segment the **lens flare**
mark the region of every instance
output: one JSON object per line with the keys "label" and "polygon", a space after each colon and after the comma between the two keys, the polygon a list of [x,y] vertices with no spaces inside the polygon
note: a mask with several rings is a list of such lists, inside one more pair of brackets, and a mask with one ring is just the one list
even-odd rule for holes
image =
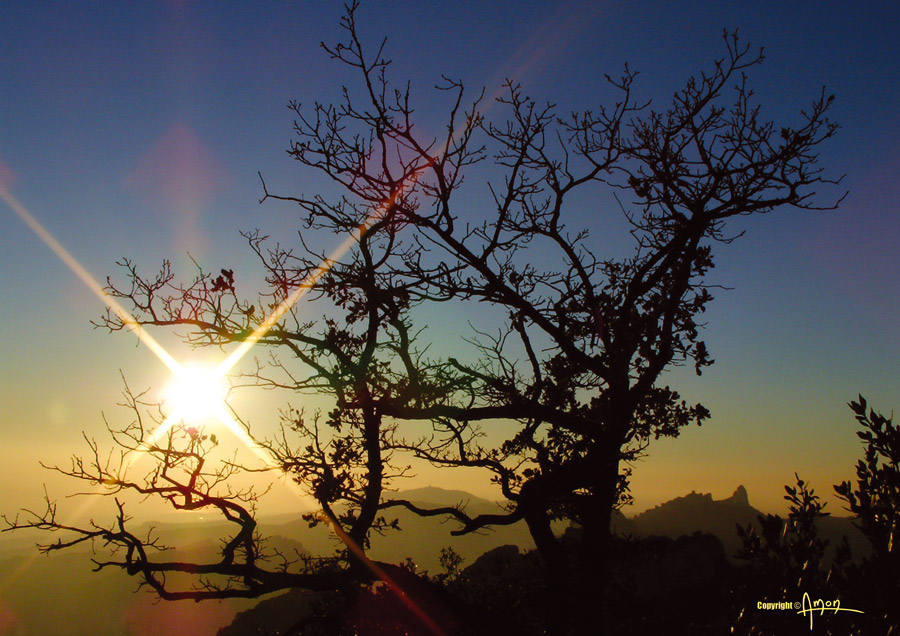
{"label": "lens flare", "polygon": [[[410,175],[392,196],[368,216],[353,233],[346,237],[328,259],[292,292],[260,325],[256,330],[215,368],[192,365],[182,365],[145,331],[137,320],[103,289],[84,268],[9,192],[11,182],[10,171],[0,164],[0,197],[47,245],[122,321],[174,374],[165,391],[165,399],[171,410],[170,415],[142,442],[146,448],[154,444],[179,420],[186,421],[217,418],[250,450],[266,464],[271,465],[271,460],[230,414],[225,401],[227,390],[224,377],[333,265],[336,260],[352,249],[394,202],[416,184],[421,174],[433,165],[436,157]],[[343,530],[336,520],[330,519],[334,532],[377,576],[387,584],[420,619],[438,636],[445,632],[406,594],[403,588],[366,555]],[[588,21],[572,22],[571,16],[564,29],[555,28],[557,38],[540,38],[545,41],[542,47],[525,46],[525,50],[533,51],[519,63],[520,74],[535,70],[540,59],[544,61],[558,53],[560,39],[578,28],[584,28]],[[29,559],[2,582],[1,589],[9,585],[31,565]],[[3,612],[0,606],[0,632],[5,632]],[[131,464],[136,454],[124,460],[123,470]],[[488,99],[488,109],[494,105],[494,99]],[[81,513],[90,505],[87,501],[81,508]],[[443,154],[447,152],[450,142],[449,138]],[[451,139],[458,133],[451,130]],[[175,4],[181,4],[176,0],[169,0]],[[293,489],[298,486],[289,481]]]}

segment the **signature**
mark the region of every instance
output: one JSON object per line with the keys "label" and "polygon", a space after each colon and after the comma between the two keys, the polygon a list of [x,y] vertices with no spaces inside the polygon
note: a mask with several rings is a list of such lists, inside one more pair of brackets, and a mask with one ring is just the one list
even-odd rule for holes
{"label": "signature", "polygon": [[809,615],[809,620],[810,630],[812,630],[814,614],[818,611],[820,616],[827,612],[832,612],[836,614],[838,611],[842,611],[860,613],[865,613],[860,610],[846,608],[842,608],[838,599],[831,601],[825,601],[821,599],[811,600],[808,593],[804,592],[802,602],[802,607],[798,614],[803,615]]}

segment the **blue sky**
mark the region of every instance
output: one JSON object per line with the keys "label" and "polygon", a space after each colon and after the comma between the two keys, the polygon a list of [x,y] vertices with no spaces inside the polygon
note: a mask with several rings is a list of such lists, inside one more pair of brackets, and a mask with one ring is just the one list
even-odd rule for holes
{"label": "blue sky", "polygon": [[[758,508],[780,510],[782,489],[796,470],[824,495],[836,481],[851,477],[860,450],[847,402],[861,391],[875,407],[888,412],[900,403],[898,312],[900,221],[900,6],[873,2],[855,8],[840,2],[757,3],[661,2],[365,2],[357,18],[369,46],[385,36],[394,79],[411,82],[422,129],[440,131],[442,97],[431,89],[443,73],[489,94],[509,75],[532,96],[557,103],[561,113],[595,107],[609,96],[602,75],[619,73],[624,62],[640,72],[636,92],[663,108],[672,92],[722,53],[721,30],[737,28],[746,43],[765,47],[766,61],[749,76],[765,116],[790,125],[824,87],[836,96],[832,116],[843,128],[822,150],[821,165],[832,175],[846,174],[842,189],[824,193],[825,198],[850,193],[836,212],[782,210],[741,224],[747,236],[719,250],[711,280],[733,289],[717,293],[708,313],[706,339],[716,364],[699,378],[677,369],[665,381],[708,406],[714,417],[703,427],[657,445],[634,470],[635,511],[695,489],[725,498],[742,482]],[[232,267],[250,281],[259,276],[239,231],[258,227],[287,244],[301,226],[295,209],[275,203],[260,204],[259,170],[273,189],[283,193],[324,191],[329,187],[286,157],[292,121],[287,102],[333,101],[352,76],[330,61],[317,43],[338,41],[341,6],[335,2],[174,2],[4,3],[0,7],[0,84],[4,98],[0,127],[0,183],[100,281],[116,273],[115,260],[127,255],[148,272],[168,257],[184,275],[191,275],[188,253],[208,268]],[[5,203],[0,203],[0,431],[0,510],[36,504],[42,494],[38,459],[57,464],[83,449],[81,431],[100,437],[103,411],[112,420],[128,416],[114,405],[122,388],[121,371],[135,387],[160,387],[167,370],[130,336],[93,330],[89,322],[103,311],[99,302]],[[414,486],[430,483],[492,495],[483,481],[424,471]],[[248,394],[236,398],[264,427],[281,400]],[[173,334],[162,334],[165,345],[186,356]]]}

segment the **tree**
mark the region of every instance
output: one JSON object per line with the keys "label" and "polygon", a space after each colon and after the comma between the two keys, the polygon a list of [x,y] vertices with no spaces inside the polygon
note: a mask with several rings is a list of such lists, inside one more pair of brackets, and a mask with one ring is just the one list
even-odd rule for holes
{"label": "tree", "polygon": [[[817,147],[838,130],[825,116],[833,98],[822,92],[793,128],[764,120],[744,76],[764,58],[726,32],[724,56],[675,94],[666,111],[652,110],[632,96],[636,73],[627,68],[608,85],[618,96],[610,106],[565,116],[528,98],[521,86],[509,80],[499,101],[507,119],[489,122],[482,113],[483,93],[468,99],[463,82],[446,78],[438,88],[448,97],[446,135],[426,138],[415,127],[412,90],[392,88],[383,44],[371,57],[361,42],[353,3],[342,21],[348,40],[324,51],[354,74],[359,85],[337,104],[291,105],[297,116],[290,155],[304,167],[327,175],[342,191],[340,198],[272,194],[263,181],[264,197],[298,204],[309,230],[356,236],[356,250],[335,258],[315,251],[302,238],[299,252],[268,244],[258,231],[245,235],[268,272],[269,292],[254,303],[237,297],[233,276],[215,278],[201,270],[191,285],[176,284],[167,264],[156,278],[144,278],[126,261],[130,286],[110,285],[109,292],[131,304],[141,325],[192,327],[194,344],[220,346],[255,338],[254,329],[267,327],[258,343],[284,352],[293,359],[253,373],[258,384],[330,393],[335,406],[325,419],[288,410],[280,440],[259,440],[275,460],[319,501],[325,518],[349,546],[343,565],[330,563],[324,587],[372,575],[364,550],[369,534],[392,526],[386,511],[400,506],[422,515],[446,515],[459,522],[456,534],[525,520],[546,567],[547,621],[554,633],[569,633],[588,623],[595,629],[610,546],[610,514],[628,500],[629,463],[644,452],[650,441],[706,419],[709,411],[658,382],[664,369],[691,363],[698,374],[713,361],[700,335],[702,313],[712,298],[705,276],[713,266],[713,248],[738,238],[726,227],[731,217],[764,214],[782,207],[816,209],[836,206],[816,200],[817,188],[835,183],[817,165]],[[477,467],[490,471],[507,501],[506,513],[470,516],[460,507],[426,510],[386,494],[394,460],[405,453],[445,467]],[[165,468],[175,459],[194,463],[174,495],[166,486],[140,485],[99,464],[69,474],[115,489],[148,490],[182,506],[215,505],[228,517],[246,518],[198,486],[206,439],[180,438],[177,428],[166,444],[151,449],[165,469],[153,478],[172,478]],[[429,338],[414,327],[424,306],[477,302],[493,320],[491,331],[476,331],[469,354],[431,359],[416,341]],[[631,254],[603,258],[591,240],[592,221],[573,210],[578,193],[611,190],[630,226]],[[232,575],[226,587],[184,592],[195,596],[255,595],[283,586],[306,585],[307,579],[272,578],[261,571],[249,521],[240,530],[245,569],[233,570],[229,560],[203,571],[184,566],[180,571]],[[109,527],[85,533],[128,547],[120,565],[144,578],[168,598],[153,574],[163,571],[143,555],[144,543]],[[324,318],[302,323],[292,308],[269,328],[264,315],[291,298],[298,285],[307,285]],[[482,173],[491,197],[481,209],[459,211],[457,192]],[[562,518],[579,526],[577,543],[571,547],[553,533],[551,523]],[[497,444],[484,433],[499,419],[518,423],[514,433]],[[121,318],[107,314],[103,324],[112,331],[125,327]],[[34,525],[57,527],[51,508]],[[424,435],[415,431],[424,421],[431,430]]]}
{"label": "tree", "polygon": [[900,623],[896,600],[900,595],[900,546],[897,541],[900,534],[900,428],[889,418],[869,407],[861,394],[856,401],[848,403],[862,429],[856,434],[866,445],[863,459],[859,460],[856,467],[856,486],[848,480],[834,486],[835,493],[847,503],[848,510],[857,518],[858,526],[867,537],[873,552],[859,567],[851,568],[845,576],[848,590],[852,590],[869,609],[865,621],[872,633],[888,633]]}
{"label": "tree", "polygon": [[[796,486],[786,486],[784,499],[790,503],[788,517],[784,519],[777,515],[758,516],[759,530],[750,525],[745,528],[738,525],[737,530],[743,544],[736,556],[749,562],[749,571],[744,571],[739,586],[737,620],[732,629],[736,633],[751,635],[762,634],[793,633],[797,624],[790,625],[780,613],[760,613],[747,606],[748,599],[766,598],[792,600],[802,597],[804,593],[815,599],[835,599],[838,595],[837,581],[849,558],[847,545],[843,545],[834,566],[825,567],[827,542],[819,536],[819,520],[831,514],[823,511],[826,506],[807,483],[796,474]],[[847,622],[842,622],[836,631],[831,631],[834,625],[828,624],[828,634],[847,633]]]}
{"label": "tree", "polygon": [[[737,527],[744,546],[737,556],[749,561],[751,570],[743,577],[742,602],[779,592],[778,598],[789,600],[806,594],[813,599],[838,599],[841,607],[859,609],[850,613],[833,611],[823,634],[891,634],[898,624],[897,599],[900,594],[900,577],[898,573],[898,550],[894,540],[900,526],[900,432],[890,419],[870,408],[862,395],[848,404],[862,428],[856,434],[866,445],[864,456],[856,465],[857,485],[844,481],[834,486],[836,494],[845,501],[859,528],[866,536],[872,549],[868,557],[854,559],[846,536],[837,547],[829,564],[826,558],[827,541],[819,536],[818,521],[829,514],[812,489],[798,475],[796,487],[785,486],[790,509],[787,520],[775,515],[759,516],[759,529]],[[776,613],[753,613],[744,606],[732,631],[745,634],[795,633]]]}

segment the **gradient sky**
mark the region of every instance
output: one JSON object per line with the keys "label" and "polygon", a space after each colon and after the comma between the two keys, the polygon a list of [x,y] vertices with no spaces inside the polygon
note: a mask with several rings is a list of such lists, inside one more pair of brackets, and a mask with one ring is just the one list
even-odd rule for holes
{"label": "gradient sky", "polygon": [[[765,47],[766,62],[749,76],[764,115],[789,126],[824,87],[836,96],[832,115],[843,128],[822,150],[821,165],[832,175],[847,174],[843,186],[824,197],[850,192],[838,211],[780,211],[739,225],[748,234],[733,245],[721,246],[710,280],[734,289],[717,293],[707,315],[706,341],[717,363],[699,378],[677,369],[663,380],[712,410],[708,424],[654,445],[633,473],[634,513],[695,489],[723,499],[744,483],[754,505],[766,511],[783,511],[782,488],[798,472],[840,512],[830,485],[851,476],[861,449],[847,402],[862,392],[876,408],[888,412],[900,404],[898,306],[900,259],[900,6],[895,3],[785,2],[389,2],[366,2],[357,18],[369,45],[387,35],[393,78],[411,81],[422,129],[441,131],[440,99],[431,88],[445,74],[491,93],[508,75],[539,100],[554,100],[562,113],[596,107],[606,95],[603,73],[618,74],[624,62],[640,72],[636,92],[663,108],[672,92],[722,53],[722,28],[738,29],[745,42]],[[286,156],[293,121],[286,103],[336,100],[342,83],[356,80],[330,61],[317,44],[339,39],[340,4],[304,2],[8,2],[0,4],[0,182],[99,282],[116,273],[115,260],[127,255],[149,274],[167,257],[185,277],[191,274],[189,254],[211,271],[226,266],[238,272],[239,289],[250,295],[259,270],[238,231],[257,227],[287,245],[300,227],[296,209],[275,203],[260,204],[259,170],[275,192],[312,194],[326,185]],[[55,465],[84,450],[82,431],[103,441],[102,411],[115,423],[129,415],[115,406],[122,389],[121,371],[134,388],[158,390],[169,376],[166,368],[130,334],[107,334],[89,325],[103,310],[99,301],[4,202],[0,207],[0,512],[39,505],[45,480],[56,497],[74,488],[39,469],[38,459]],[[427,471],[403,486],[435,485],[498,497],[479,475]],[[245,392],[234,398],[262,429],[272,424],[276,407],[287,400]],[[189,354],[172,333],[159,336],[178,358]],[[273,494],[276,510],[290,495]]]}

